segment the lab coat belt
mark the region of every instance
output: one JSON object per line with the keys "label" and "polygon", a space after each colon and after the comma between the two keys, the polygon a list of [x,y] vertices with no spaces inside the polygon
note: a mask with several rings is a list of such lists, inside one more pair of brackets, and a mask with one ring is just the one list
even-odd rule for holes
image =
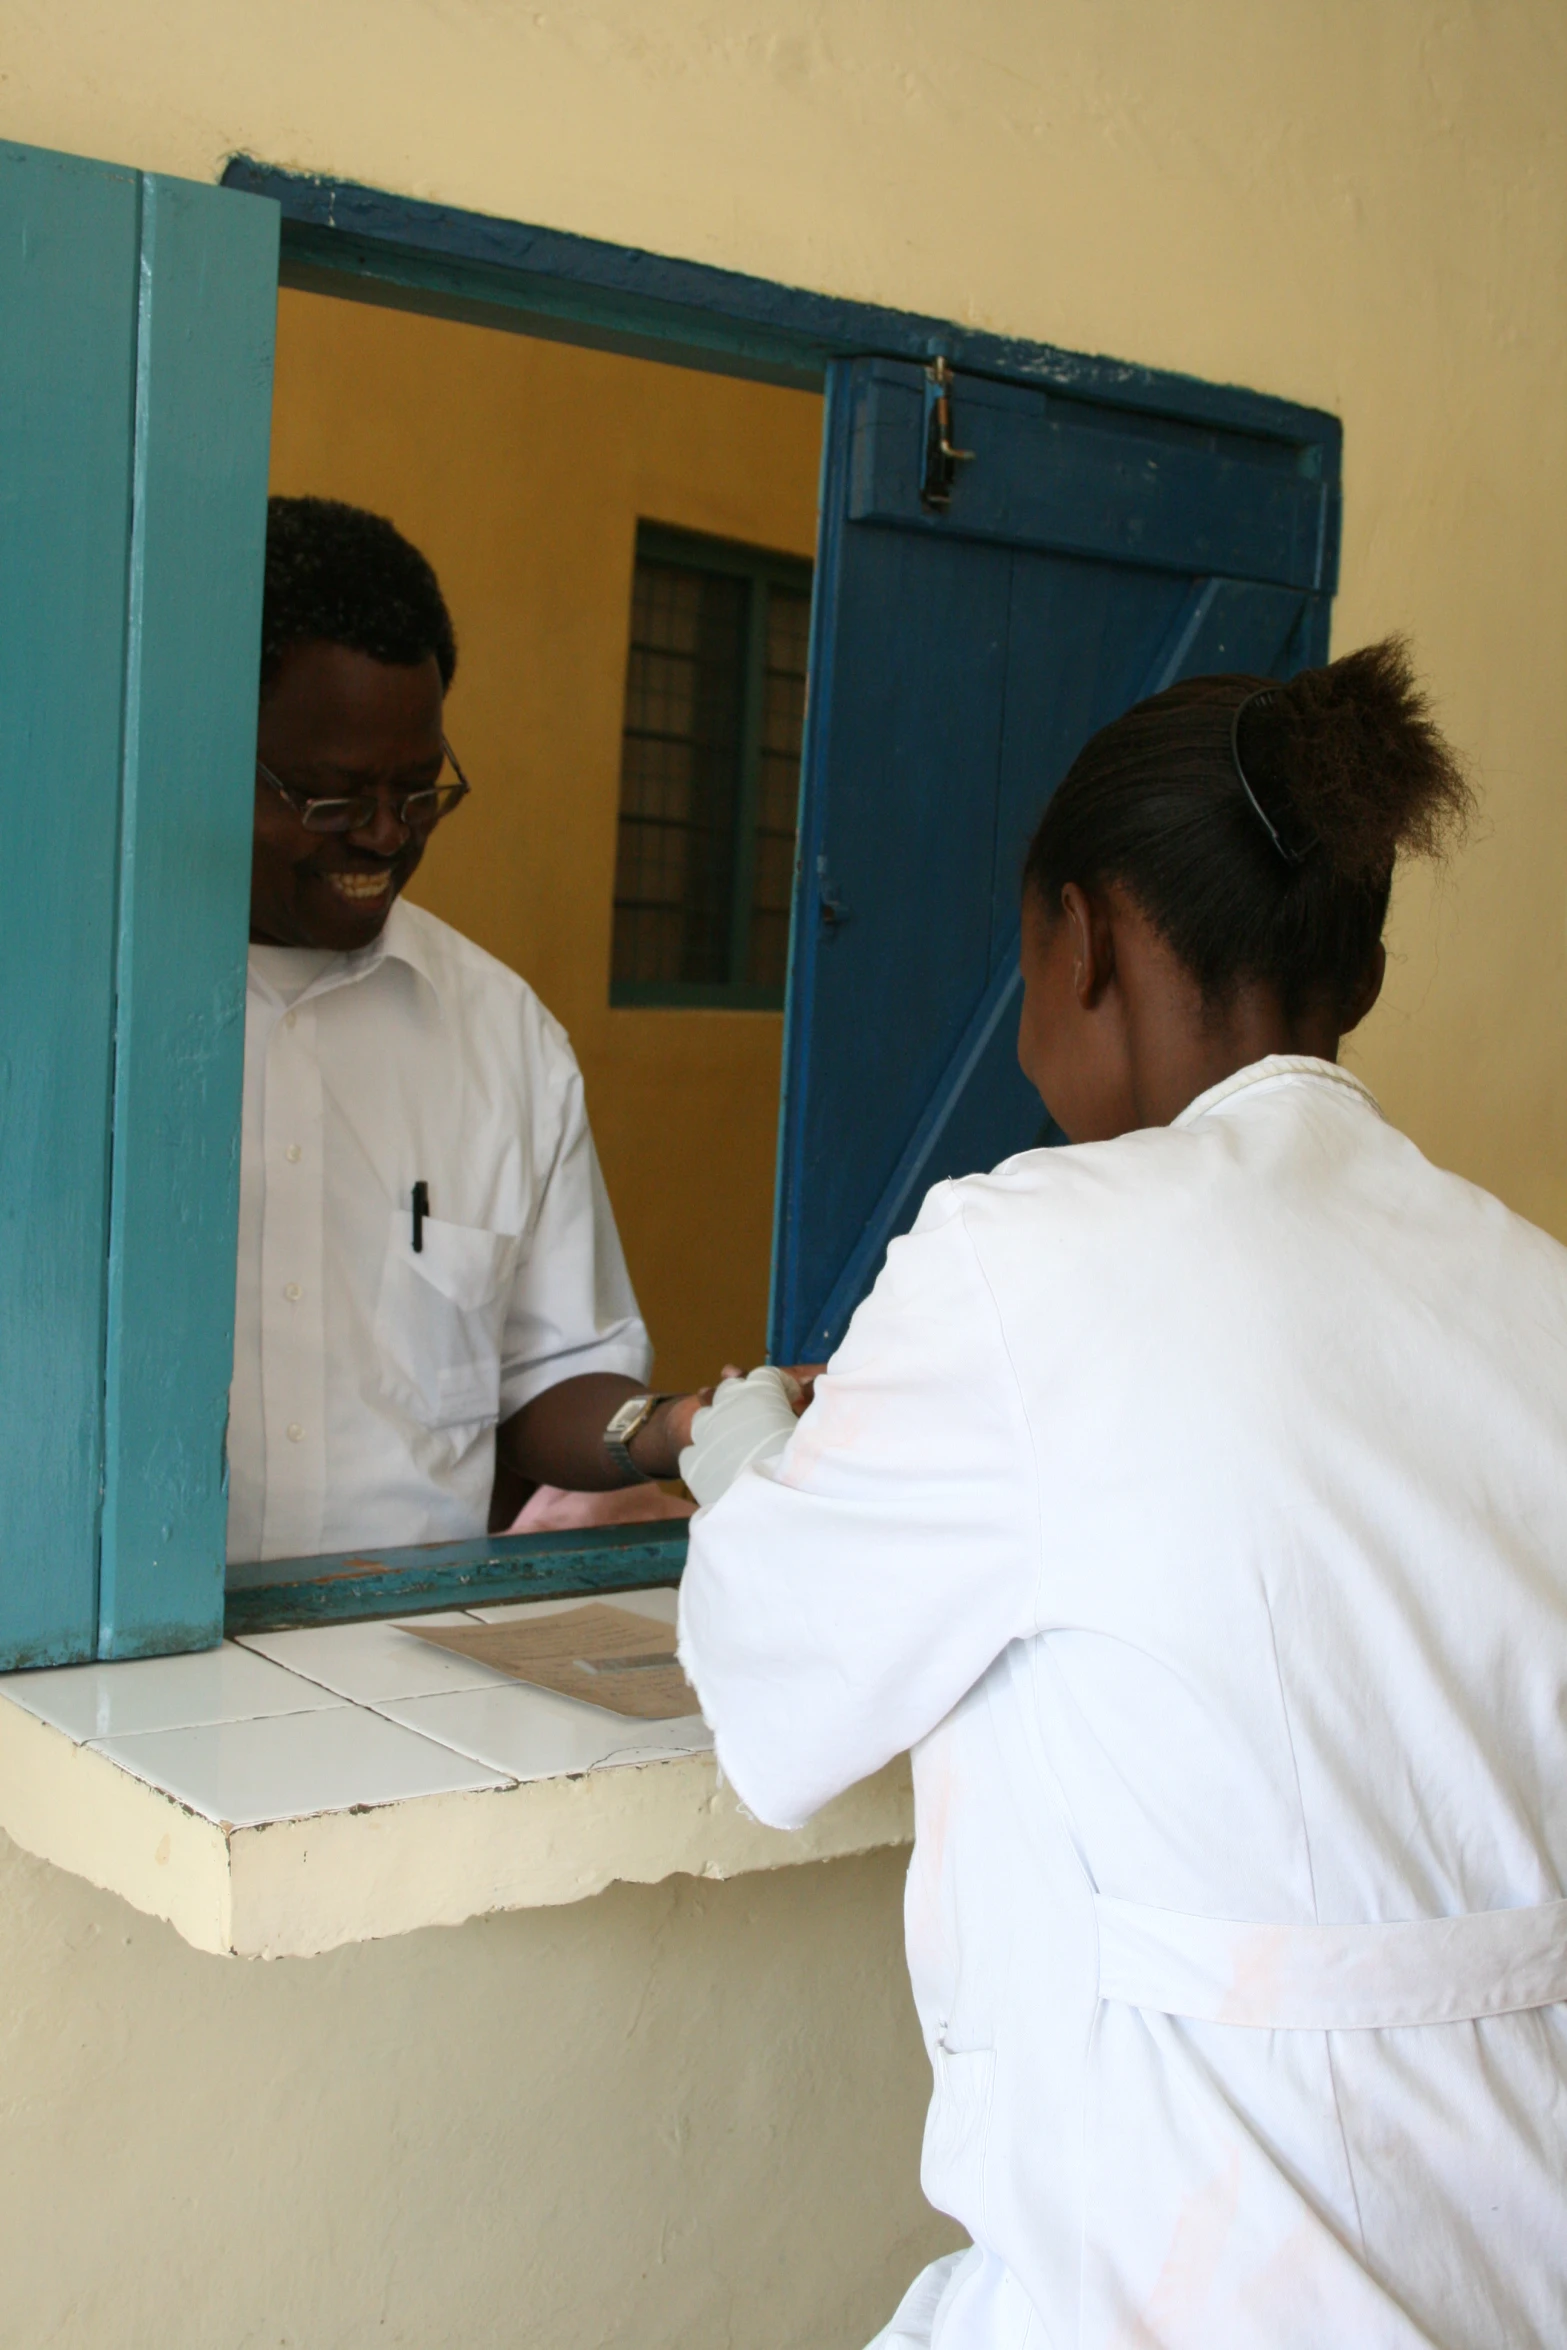
{"label": "lab coat belt", "polygon": [[1185,1914],[1097,1895],[1100,1999],[1196,2020],[1267,2029],[1335,2030],[1396,2028],[1460,2021],[1567,2002],[1567,1901],[1430,1919],[1358,1924],[1266,1924]]}

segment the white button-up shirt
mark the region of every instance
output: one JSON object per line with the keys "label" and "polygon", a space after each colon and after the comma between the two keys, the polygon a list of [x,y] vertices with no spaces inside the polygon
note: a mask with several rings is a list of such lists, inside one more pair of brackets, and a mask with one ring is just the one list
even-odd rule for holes
{"label": "white button-up shirt", "polygon": [[[228,1558],[237,1562],[460,1538],[484,1532],[493,1478],[495,1424],[566,1377],[605,1370],[644,1380],[651,1358],[593,1147],[578,1069],[564,1033],[522,979],[430,914],[400,901],[375,944],[355,954],[252,949],[247,1006],[235,1359],[230,1409]],[[412,1195],[421,1180],[430,1195],[420,1252],[412,1247]]]}
{"label": "white button-up shirt", "polygon": [[990,1174],[936,1187],[888,1261],[774,1469],[749,1469],[696,1521],[681,1596],[682,1647],[737,1794],[762,1820],[785,1827],[912,1745],[917,1832],[905,1906],[910,1971],[935,2078],[922,2171],[930,2198],[964,2223],[975,2247],[922,2279],[884,2339],[895,2350],[1486,2350],[1567,2339],[1567,1251],[1474,1187],[1431,1166],[1346,1073],[1319,1061],[1271,1059],[1208,1092],[1167,1128],[1014,1159]]}

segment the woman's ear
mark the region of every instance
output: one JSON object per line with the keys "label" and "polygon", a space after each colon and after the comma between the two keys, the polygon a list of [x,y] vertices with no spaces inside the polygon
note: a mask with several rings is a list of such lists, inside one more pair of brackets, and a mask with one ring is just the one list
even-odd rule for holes
{"label": "woman's ear", "polygon": [[1385,978],[1386,962],[1386,946],[1379,940],[1376,946],[1361,987],[1351,1002],[1344,1023],[1344,1033],[1353,1030],[1369,1013],[1379,998]]}
{"label": "woman's ear", "polygon": [[1113,928],[1107,907],[1075,883],[1067,883],[1062,892],[1061,911],[1068,928],[1071,949],[1073,991],[1081,1010],[1094,1011],[1114,975],[1115,961]]}

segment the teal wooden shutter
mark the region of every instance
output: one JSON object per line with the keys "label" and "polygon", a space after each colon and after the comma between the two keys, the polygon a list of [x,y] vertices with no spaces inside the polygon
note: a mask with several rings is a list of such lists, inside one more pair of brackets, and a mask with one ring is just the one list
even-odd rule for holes
{"label": "teal wooden shutter", "polygon": [[223,1437],[231,1360],[245,948],[278,223],[271,201],[26,148],[0,145],[0,767],[7,855],[0,877],[0,1313],[0,1667],[208,1646],[221,1634],[225,1516]]}
{"label": "teal wooden shutter", "polygon": [[960,377],[953,389],[956,438],[974,454],[956,468],[945,508],[924,499],[934,389],[928,372],[906,362],[838,362],[830,379],[782,1111],[770,1350],[777,1361],[822,1359],[837,1343],[894,1235],[907,1228],[931,1182],[991,1165],[1039,1138],[1043,1112],[1016,1067],[1018,887],[1025,844],[1050,793],[1086,737],[1134,701],[1186,675],[1227,668],[1283,675],[1324,656],[1336,545],[1338,433],[1326,416],[1246,429],[1201,417],[1146,414],[1027,386]]}

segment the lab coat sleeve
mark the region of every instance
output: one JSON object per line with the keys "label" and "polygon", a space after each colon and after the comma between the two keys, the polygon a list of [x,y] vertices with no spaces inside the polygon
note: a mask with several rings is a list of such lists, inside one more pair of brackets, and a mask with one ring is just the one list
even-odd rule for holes
{"label": "lab coat sleeve", "polygon": [[1042,1519],[1034,1447],[993,1297],[963,1219],[963,1186],[941,1185],[930,1196],[912,1233],[892,1244],[882,1276],[858,1312],[786,1451],[772,1469],[751,1468],[694,1520],[680,1603],[681,1655],[714,1731],[721,1766],[750,1810],[769,1825],[796,1827],[834,1795],[872,1772],[934,1728],[1012,1640],[1037,1628]]}

